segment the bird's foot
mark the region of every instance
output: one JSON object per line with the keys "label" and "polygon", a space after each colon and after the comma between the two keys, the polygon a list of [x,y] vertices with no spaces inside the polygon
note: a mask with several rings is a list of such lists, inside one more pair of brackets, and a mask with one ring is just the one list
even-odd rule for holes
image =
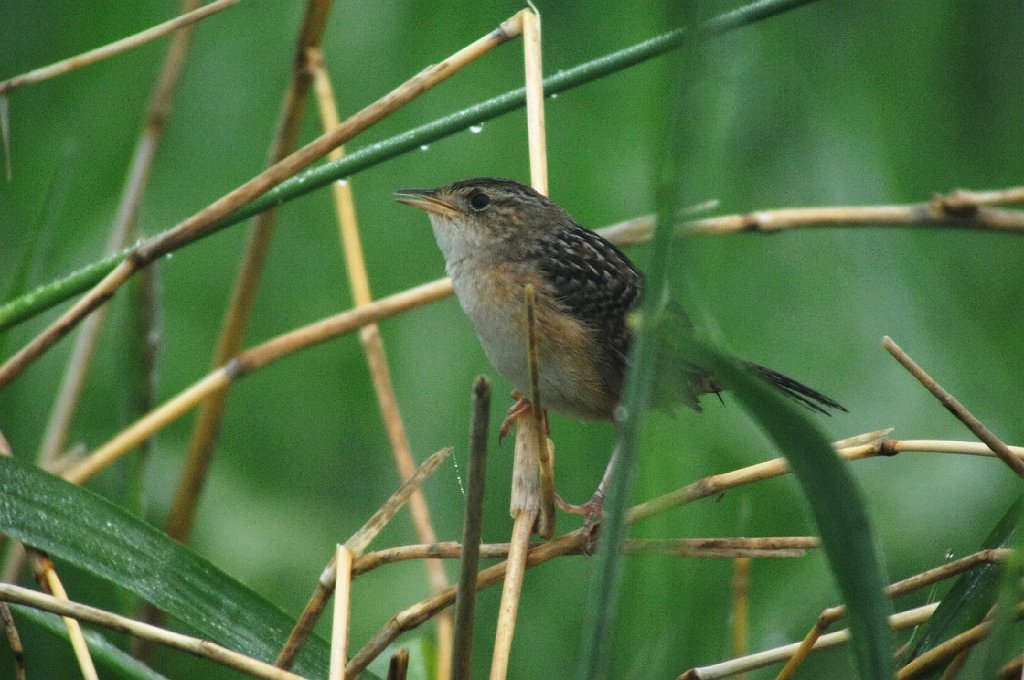
{"label": "bird's foot", "polygon": [[572,514],[584,515],[584,520],[582,528],[583,538],[583,549],[586,554],[593,554],[599,536],[600,524],[603,513],[603,508],[605,497],[603,489],[598,488],[587,503],[579,505],[566,502],[559,495],[555,494],[556,505],[563,511]]}
{"label": "bird's foot", "polygon": [[[509,409],[499,429],[499,445],[509,433],[513,425],[520,419],[530,417],[533,412],[533,406],[531,402],[518,391],[513,391],[512,396],[516,401]],[[545,432],[548,433],[547,415],[545,411],[544,418],[544,424]]]}

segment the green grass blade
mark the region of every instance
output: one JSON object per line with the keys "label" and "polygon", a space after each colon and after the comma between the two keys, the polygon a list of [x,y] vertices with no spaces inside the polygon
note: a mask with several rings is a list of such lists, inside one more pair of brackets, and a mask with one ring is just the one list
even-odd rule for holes
{"label": "green grass blade", "polygon": [[[117,585],[153,604],[210,639],[235,650],[271,663],[293,626],[295,620],[203,558],[98,495],[38,469],[24,465],[11,458],[0,458],[0,531]],[[328,667],[329,648],[322,639],[312,637],[294,670],[309,677],[323,677]]]}
{"label": "green grass blade", "polygon": [[701,365],[711,366],[714,372],[731,390],[747,412],[756,420],[784,454],[794,475],[800,484],[818,528],[824,551],[848,612],[852,646],[860,678],[880,679],[893,677],[891,632],[887,620],[891,607],[883,592],[887,581],[868,514],[859,490],[845,463],[838,458],[827,439],[814,424],[809,413],[804,413],[768,384],[750,374],[734,361],[699,341],[694,341],[695,356],[699,356]]}

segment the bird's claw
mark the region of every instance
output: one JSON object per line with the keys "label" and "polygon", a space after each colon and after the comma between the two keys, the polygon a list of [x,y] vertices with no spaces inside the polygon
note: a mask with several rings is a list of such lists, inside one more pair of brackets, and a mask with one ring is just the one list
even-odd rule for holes
{"label": "bird's claw", "polygon": [[511,394],[516,401],[509,409],[501,424],[498,437],[499,445],[508,434],[517,420],[529,416],[532,412],[533,407],[531,402],[523,396],[517,390]]}
{"label": "bird's claw", "polygon": [[601,520],[603,516],[604,492],[599,488],[586,503],[578,505],[566,502],[558,494],[554,494],[556,504],[562,511],[572,514],[584,515],[584,520],[582,528],[584,552],[589,555],[593,554],[598,540]]}

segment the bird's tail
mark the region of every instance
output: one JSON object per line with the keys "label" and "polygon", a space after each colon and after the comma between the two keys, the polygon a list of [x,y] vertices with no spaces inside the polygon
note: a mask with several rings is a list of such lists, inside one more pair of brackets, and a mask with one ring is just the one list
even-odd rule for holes
{"label": "bird's tail", "polygon": [[744,360],[743,364],[749,371],[765,380],[783,392],[792,399],[809,409],[830,416],[830,409],[846,412],[847,410],[841,404],[813,389],[785,375],[764,366]]}

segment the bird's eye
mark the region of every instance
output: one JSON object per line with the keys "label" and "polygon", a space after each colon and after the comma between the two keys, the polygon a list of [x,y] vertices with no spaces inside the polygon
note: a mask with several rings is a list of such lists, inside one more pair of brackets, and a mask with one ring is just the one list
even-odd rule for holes
{"label": "bird's eye", "polygon": [[469,202],[472,208],[477,211],[485,209],[490,204],[491,200],[487,194],[478,191],[471,196]]}

